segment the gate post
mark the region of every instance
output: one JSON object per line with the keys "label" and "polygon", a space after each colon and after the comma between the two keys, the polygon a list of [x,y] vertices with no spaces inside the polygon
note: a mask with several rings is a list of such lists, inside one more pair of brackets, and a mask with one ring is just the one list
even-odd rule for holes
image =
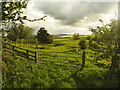
{"label": "gate post", "polygon": [[84,49],[83,51],[82,60],[82,67],[86,66],[85,65],[85,57],[86,53]]}
{"label": "gate post", "polygon": [[14,51],[15,46],[13,46],[12,50]]}
{"label": "gate post", "polygon": [[13,50],[15,50],[15,46],[12,46],[13,55],[15,55],[15,51]]}
{"label": "gate post", "polygon": [[38,51],[35,51],[35,61],[38,65]]}
{"label": "gate post", "polygon": [[26,50],[26,58],[29,59],[29,52],[30,51]]}

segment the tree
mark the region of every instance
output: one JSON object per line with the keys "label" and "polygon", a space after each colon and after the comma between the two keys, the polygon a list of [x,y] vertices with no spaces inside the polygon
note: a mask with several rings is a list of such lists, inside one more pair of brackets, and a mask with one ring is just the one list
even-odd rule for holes
{"label": "tree", "polygon": [[2,32],[5,32],[9,30],[10,30],[9,27],[7,28],[8,25],[9,26],[11,26],[11,24],[17,24],[15,23],[20,24],[24,24],[25,19],[26,20],[31,22],[40,20],[44,20],[44,17],[46,17],[46,15],[38,19],[34,19],[32,20],[30,19],[26,16],[24,15],[23,17],[23,9],[26,9],[27,7],[28,1],[30,0],[19,0],[13,1],[15,0],[11,0],[7,1],[9,0],[4,0],[4,2],[0,2],[2,8],[2,12],[1,10],[0,15],[2,15],[2,18],[0,24],[1,24],[6,27],[7,29],[8,30],[3,29],[5,30]]}
{"label": "tree", "polygon": [[40,43],[45,44],[49,44],[53,42],[53,38],[48,32],[47,34],[47,29],[46,31],[44,27],[41,27],[39,31],[37,32],[37,36],[36,37],[39,42]]}
{"label": "tree", "polygon": [[5,24],[6,23],[12,22],[19,21],[23,23],[23,21],[21,20],[26,19],[26,16],[21,16],[22,12],[23,14],[22,9],[26,9],[28,2],[28,0],[20,0],[16,1],[16,2],[12,0],[8,2],[7,0],[5,1],[7,2],[1,2],[2,4],[2,20]]}
{"label": "tree", "polygon": [[25,39],[29,38],[30,35],[33,31],[33,29],[28,27],[29,26],[25,26],[22,24],[14,24],[10,30],[11,31],[7,32],[8,36],[7,34],[7,38],[13,41],[16,41],[18,39]]}
{"label": "tree", "polygon": [[75,33],[74,35],[73,33],[73,40],[78,40],[80,37],[79,33]]}
{"label": "tree", "polygon": [[119,62],[118,58],[119,60],[118,55],[118,45],[119,47],[118,41],[119,43],[118,38],[118,20],[114,19],[112,19],[110,24],[106,24],[106,26],[103,21],[101,19],[99,20],[103,25],[100,27],[99,25],[98,27],[94,29],[93,28],[89,29],[93,32],[94,38],[92,40],[99,44],[99,52],[102,52],[103,53],[105,58],[109,58],[112,57],[111,63],[112,61],[111,67],[113,68],[117,68],[119,63],[118,60]]}
{"label": "tree", "polygon": [[16,1],[12,0],[8,1],[6,0],[5,2],[1,2],[2,4],[2,22],[5,23],[14,22],[12,23],[21,22],[23,24],[25,19],[26,20],[33,22],[33,21],[44,20],[44,17],[46,17],[46,15],[38,19],[32,19],[34,20],[28,19],[28,17],[27,16],[23,16],[23,11],[22,10],[27,8],[27,5],[29,0],[18,0]]}

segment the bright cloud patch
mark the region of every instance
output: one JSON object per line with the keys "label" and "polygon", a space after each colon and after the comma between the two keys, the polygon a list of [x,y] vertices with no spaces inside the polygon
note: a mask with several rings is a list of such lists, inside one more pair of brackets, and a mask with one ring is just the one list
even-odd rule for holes
{"label": "bright cloud patch", "polygon": [[35,29],[35,34],[39,29],[41,27],[45,27],[48,31],[49,33],[54,34],[64,33],[68,33],[72,34],[77,32],[81,34],[90,34],[89,27],[92,25],[97,25],[101,24],[97,21],[100,19],[102,19],[106,22],[104,23],[109,23],[111,18],[115,17],[114,16],[115,11],[117,11],[117,3],[97,2],[99,3],[91,2],[87,3],[73,2],[29,2],[28,6],[26,10],[24,10],[24,14],[26,14],[29,18],[33,19],[35,18],[39,18],[45,15],[47,15],[48,16],[44,19],[47,21],[39,21],[31,23],[30,22],[26,22],[26,26],[27,25]]}

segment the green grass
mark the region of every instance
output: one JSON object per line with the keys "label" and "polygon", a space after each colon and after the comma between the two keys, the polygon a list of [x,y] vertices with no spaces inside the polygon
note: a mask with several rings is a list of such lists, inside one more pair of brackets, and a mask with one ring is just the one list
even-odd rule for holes
{"label": "green grass", "polygon": [[[110,63],[110,58],[106,60],[107,59],[96,60],[97,55],[95,54],[96,52],[89,49],[86,50],[86,61],[85,66],[81,71],[82,52],[78,45],[79,40],[73,40],[71,37],[67,38],[65,38],[69,36],[56,36],[53,44],[41,45],[39,45],[39,47],[43,47],[46,49],[37,49],[35,48],[36,46],[32,44],[28,46],[24,44],[15,44],[19,47],[33,51],[42,51],[40,52],[39,53],[39,57],[38,64],[37,64],[33,61],[29,59],[28,60],[20,56],[16,55],[12,50],[6,51],[3,52],[3,56],[2,69],[3,69],[2,76],[3,78],[2,83],[2,87],[5,88],[112,88],[117,87],[118,81],[119,80],[117,76],[118,72],[119,69],[114,71],[108,69],[109,66],[111,62]],[[16,48],[16,50],[26,53],[24,50],[19,50],[21,49]],[[51,52],[65,52],[63,53],[49,53]],[[35,54],[30,52],[31,53],[28,54],[33,55]],[[78,58],[71,58],[73,57],[80,57]],[[43,51],[49,51],[47,52],[41,52]],[[69,54],[71,53],[77,53],[75,54]],[[10,43],[14,45],[15,45],[14,43]],[[2,49],[5,50],[9,50],[7,49]],[[85,37],[87,36],[82,36]],[[74,64],[79,64],[77,65]]]}

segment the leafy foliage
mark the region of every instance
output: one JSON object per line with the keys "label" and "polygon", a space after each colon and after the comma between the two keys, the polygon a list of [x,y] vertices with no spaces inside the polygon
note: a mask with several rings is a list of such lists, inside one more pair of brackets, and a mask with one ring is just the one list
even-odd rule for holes
{"label": "leafy foliage", "polygon": [[15,23],[17,22],[15,21],[20,22],[23,24],[25,19],[26,20],[27,20],[31,22],[41,20],[45,20],[43,19],[47,16],[46,15],[38,19],[32,19],[34,20],[28,19],[28,17],[27,16],[23,16],[22,13],[23,13],[23,9],[26,9],[27,7],[28,1],[30,0],[20,0],[16,1],[12,0],[10,2],[6,1],[8,2],[1,2],[2,4],[2,21],[4,21],[4,23],[8,23],[11,22]]}
{"label": "leafy foliage", "polygon": [[13,1],[7,2],[1,2],[2,4],[2,20],[6,22],[17,21],[19,21],[23,23],[22,19],[23,20],[24,20],[28,17],[24,16],[21,16],[22,12],[23,14],[22,9],[25,9],[27,6],[28,0],[22,0],[24,1],[20,1],[14,2]]}
{"label": "leafy foliage", "polygon": [[13,41],[16,41],[18,39],[26,39],[30,37],[30,35],[33,31],[33,29],[28,27],[29,26],[25,26],[21,24],[16,24],[14,25],[13,25],[11,29],[7,34],[8,34],[7,37],[9,39]]}
{"label": "leafy foliage", "polygon": [[37,32],[37,36],[36,37],[39,42],[43,44],[49,44],[53,42],[53,37],[48,33],[47,32],[43,26],[42,28],[39,28],[41,29]]}
{"label": "leafy foliage", "polygon": [[[2,31],[3,35],[2,33],[3,39],[5,34],[5,33],[10,30],[11,25],[18,24],[24,24],[25,19],[26,20],[32,22],[41,20],[45,20],[43,19],[47,16],[46,15],[40,18],[31,20],[31,18],[30,20],[27,16],[23,15],[23,9],[26,9],[27,7],[28,1],[30,0],[19,0],[15,1],[13,0],[9,0],[11,1],[1,2],[0,3],[2,7],[2,11],[0,12],[2,16],[2,18],[0,24],[3,24],[1,25],[5,26],[6,29],[2,29]],[[15,36],[16,35],[11,34],[12,35],[13,35],[14,38]]]}
{"label": "leafy foliage", "polygon": [[90,46],[94,47],[96,51],[101,52],[103,53],[105,58],[108,58],[112,56],[112,62],[111,67],[118,67],[118,45],[119,47],[118,40],[118,21],[116,19],[112,19],[110,24],[106,24],[106,26],[103,21],[100,19],[99,21],[104,25],[100,27],[99,25],[96,29],[91,28],[91,30],[93,33],[94,37],[90,42]]}
{"label": "leafy foliage", "polygon": [[80,37],[79,33],[75,33],[74,35],[73,33],[73,40],[77,40],[81,38]]}
{"label": "leafy foliage", "polygon": [[88,43],[86,39],[83,38],[79,41],[78,45],[79,45],[81,49],[86,49],[88,47]]}

